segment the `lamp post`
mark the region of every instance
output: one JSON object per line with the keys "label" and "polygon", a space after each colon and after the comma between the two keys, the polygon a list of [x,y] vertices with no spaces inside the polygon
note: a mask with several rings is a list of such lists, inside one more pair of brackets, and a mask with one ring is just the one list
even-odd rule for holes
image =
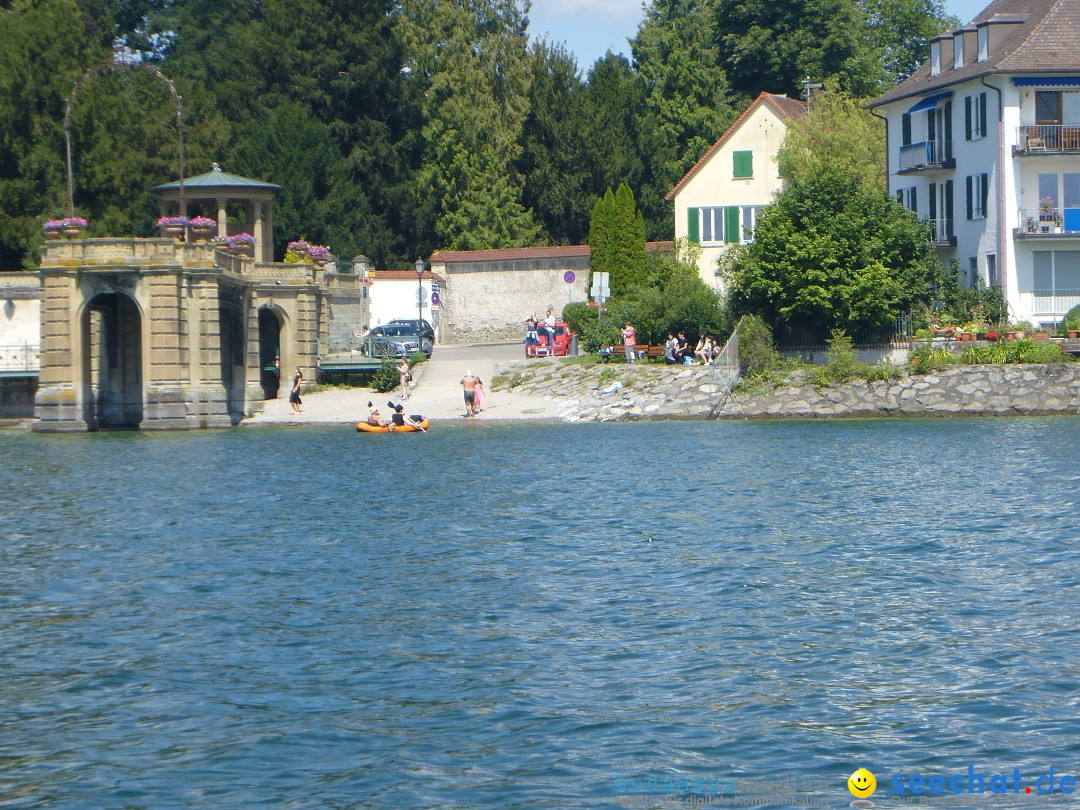
{"label": "lamp post", "polygon": [[418,308],[418,320],[416,325],[418,336],[418,349],[422,340],[422,318],[423,298],[422,277],[424,270],[424,262],[422,258],[418,258],[415,263],[415,267],[418,278],[417,304]]}

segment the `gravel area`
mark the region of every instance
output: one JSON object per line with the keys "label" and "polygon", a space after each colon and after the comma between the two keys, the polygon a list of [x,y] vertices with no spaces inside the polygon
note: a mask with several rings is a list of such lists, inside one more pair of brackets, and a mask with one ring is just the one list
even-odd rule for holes
{"label": "gravel area", "polygon": [[[410,397],[404,404],[406,414],[422,414],[433,421],[448,420],[463,421],[465,417],[464,403],[460,380],[467,370],[483,379],[487,393],[481,413],[474,418],[479,421],[540,420],[556,418],[558,401],[546,397],[519,393],[489,391],[498,364],[524,358],[521,342],[508,343],[437,346],[430,360],[417,367]],[[379,394],[368,388],[336,389],[303,395],[302,414],[292,415],[287,399],[288,388],[283,377],[282,393],[277,399],[266,401],[263,412],[243,421],[244,425],[273,424],[354,424],[368,416],[366,403],[370,400],[378,404],[383,416],[387,417],[386,401],[399,401],[400,390]]]}

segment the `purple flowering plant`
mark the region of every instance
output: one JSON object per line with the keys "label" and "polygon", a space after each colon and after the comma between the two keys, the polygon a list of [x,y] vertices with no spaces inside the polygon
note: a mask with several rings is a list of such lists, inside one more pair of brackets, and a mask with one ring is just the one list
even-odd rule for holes
{"label": "purple flowering plant", "polygon": [[186,216],[163,216],[157,220],[157,227],[170,227],[174,226],[185,227],[190,223]]}

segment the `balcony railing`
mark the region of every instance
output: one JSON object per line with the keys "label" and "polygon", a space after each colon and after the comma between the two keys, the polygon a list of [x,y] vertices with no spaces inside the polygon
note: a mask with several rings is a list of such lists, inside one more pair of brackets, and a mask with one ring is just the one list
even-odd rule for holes
{"label": "balcony railing", "polygon": [[1019,209],[1019,225],[1015,234],[1020,237],[1026,237],[1047,234],[1063,234],[1080,235],[1080,208],[1056,208]]}
{"label": "balcony railing", "polygon": [[937,245],[955,245],[955,236],[953,226],[953,220],[948,218],[927,219],[932,229],[932,242]]}
{"label": "balcony railing", "polygon": [[1017,144],[1014,151],[1025,153],[1056,152],[1080,152],[1080,124],[1070,124],[1062,125],[1055,124],[1051,125],[1018,126]]}
{"label": "balcony railing", "polygon": [[39,345],[35,344],[25,343],[21,344],[0,345],[0,374],[15,374],[23,372],[38,372],[40,368],[40,356]]}
{"label": "balcony railing", "polygon": [[935,140],[915,143],[900,147],[899,172],[913,171],[924,168],[941,168],[955,166],[955,161],[953,157],[951,141]]}
{"label": "balcony railing", "polygon": [[1035,289],[1033,293],[1033,316],[1051,316],[1058,317],[1062,316],[1075,306],[1080,305],[1080,289],[1059,289],[1055,290]]}

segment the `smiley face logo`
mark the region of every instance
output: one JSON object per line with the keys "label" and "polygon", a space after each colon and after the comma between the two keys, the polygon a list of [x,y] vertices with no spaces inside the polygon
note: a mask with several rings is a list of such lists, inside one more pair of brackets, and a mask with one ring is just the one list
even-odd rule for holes
{"label": "smiley face logo", "polygon": [[870,796],[876,791],[876,780],[873,774],[865,768],[860,768],[851,774],[847,782],[850,793],[859,798],[865,798]]}

